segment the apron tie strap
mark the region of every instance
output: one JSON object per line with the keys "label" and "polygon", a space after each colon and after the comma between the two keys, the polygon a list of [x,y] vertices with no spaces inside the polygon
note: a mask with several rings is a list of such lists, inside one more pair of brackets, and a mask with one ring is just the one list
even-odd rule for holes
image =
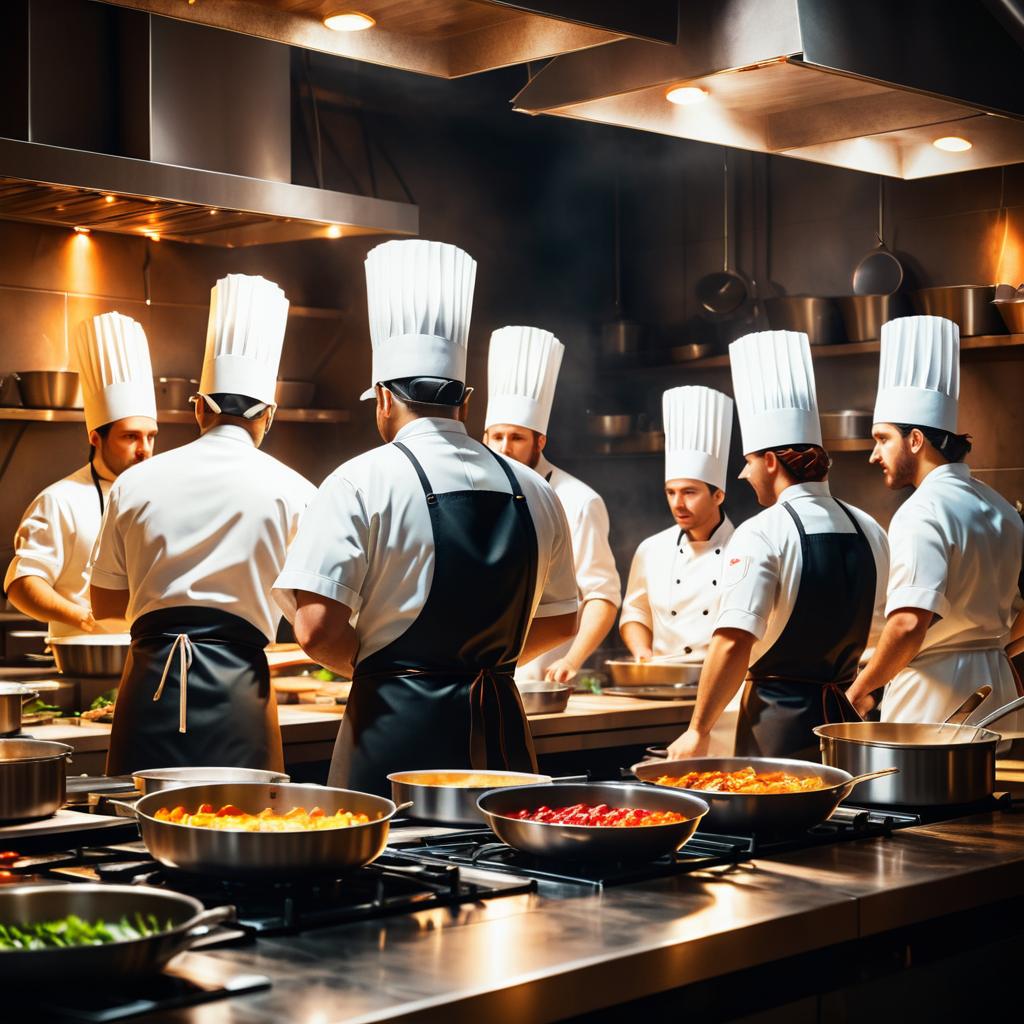
{"label": "apron tie strap", "polygon": [[823,685],[821,694],[822,704],[822,715],[824,723],[830,724],[837,720],[829,715],[829,699],[831,695],[833,705],[838,708],[838,723],[862,721],[846,696],[845,690],[841,684],[836,682],[830,682]]}
{"label": "apron tie strap", "polygon": [[[505,742],[506,727],[505,714],[513,711],[506,704],[510,700],[516,703],[514,720],[520,721],[522,713],[518,703],[518,694],[507,686],[502,686],[494,669],[481,669],[472,680],[469,692],[470,714],[470,763],[472,768],[482,770],[494,766],[489,764],[487,745],[487,724],[489,720],[496,726],[502,768],[510,771],[512,764]],[[496,716],[492,718],[488,713],[488,704],[496,708]]]}
{"label": "apron tie strap", "polygon": [[169,671],[176,651],[179,657],[179,733],[187,733],[187,694],[188,670],[191,666],[193,658],[193,646],[188,634],[181,633],[177,634],[168,654],[160,681],[152,699],[155,703],[161,699]]}

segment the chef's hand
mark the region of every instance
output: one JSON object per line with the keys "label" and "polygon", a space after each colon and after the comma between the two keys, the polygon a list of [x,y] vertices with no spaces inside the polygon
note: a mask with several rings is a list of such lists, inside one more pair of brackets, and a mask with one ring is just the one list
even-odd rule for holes
{"label": "chef's hand", "polygon": [[851,702],[854,709],[861,718],[865,719],[868,713],[876,707],[878,701],[874,693],[869,692],[858,697]]}
{"label": "chef's hand", "polygon": [[653,650],[649,647],[640,647],[633,651],[634,659],[638,662],[643,662],[653,658]]}
{"label": "chef's hand", "polygon": [[80,607],[79,611],[81,616],[75,625],[83,632],[88,633],[92,633],[96,631],[97,627],[97,621],[94,617],[90,608],[86,607]]}
{"label": "chef's hand", "polygon": [[707,756],[710,743],[710,736],[701,734],[689,729],[674,741],[668,748],[668,760],[683,760],[691,758]]}
{"label": "chef's hand", "polygon": [[567,683],[575,677],[578,671],[579,667],[572,662],[567,658],[560,658],[549,666],[544,674],[545,681],[559,683]]}

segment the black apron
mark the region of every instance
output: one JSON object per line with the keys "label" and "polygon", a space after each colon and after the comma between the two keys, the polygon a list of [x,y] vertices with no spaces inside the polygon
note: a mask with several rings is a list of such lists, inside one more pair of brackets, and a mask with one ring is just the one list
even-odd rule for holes
{"label": "black apron", "polygon": [[750,667],[737,725],[736,752],[739,756],[787,757],[820,761],[819,745],[812,729],[831,720],[857,720],[844,691],[855,679],[860,656],[868,640],[875,602],[876,567],[870,546],[855,518],[841,501],[837,503],[854,526],[854,534],[826,533],[808,535],[797,513],[788,502],[783,504],[799,531],[802,556],[802,568],[796,601],[786,627],[771,648]]}
{"label": "black apron", "polygon": [[267,640],[263,633],[244,618],[212,608],[184,606],[153,611],[132,623],[130,648],[117,697],[107,765],[107,775],[120,775],[143,769],[188,766],[224,766],[281,770],[283,762],[275,704],[271,698],[270,675],[264,650]]}
{"label": "black apron", "polygon": [[537,571],[537,538],[530,512],[516,476],[500,456],[491,453],[509,480],[513,493],[469,490],[435,494],[421,465],[405,445],[395,442],[417,472],[429,509],[434,545],[434,566],[430,592],[417,618],[401,636],[358,663],[331,768],[330,784],[390,796],[387,774],[401,770],[482,768],[536,771],[536,759],[529,727],[512,674],[530,623]]}

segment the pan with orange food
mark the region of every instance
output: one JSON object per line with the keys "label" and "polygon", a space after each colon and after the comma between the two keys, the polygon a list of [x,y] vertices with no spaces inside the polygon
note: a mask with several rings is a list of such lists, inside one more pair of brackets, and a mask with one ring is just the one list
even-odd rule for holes
{"label": "pan with orange food", "polygon": [[133,807],[147,851],[162,864],[185,871],[223,876],[283,876],[300,873],[345,871],[373,861],[386,847],[390,821],[398,809],[394,802],[382,797],[348,790],[312,785],[253,783],[208,783],[155,792],[139,799]]}
{"label": "pan with orange food", "polygon": [[891,768],[856,777],[843,770],[811,762],[789,759],[738,757],[726,758],[707,757],[673,761],[651,760],[633,766],[632,772],[643,782],[687,792],[706,800],[710,809],[701,827],[706,832],[733,835],[766,834],[792,834],[805,831],[827,819],[860,782],[899,771]]}

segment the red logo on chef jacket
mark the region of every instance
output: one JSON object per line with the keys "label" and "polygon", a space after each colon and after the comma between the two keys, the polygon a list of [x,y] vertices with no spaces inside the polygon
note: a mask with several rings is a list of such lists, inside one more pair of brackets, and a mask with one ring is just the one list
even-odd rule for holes
{"label": "red logo on chef jacket", "polygon": [[731,556],[726,560],[726,564],[723,572],[723,586],[730,587],[734,585],[743,579],[748,571],[751,561],[750,556]]}

